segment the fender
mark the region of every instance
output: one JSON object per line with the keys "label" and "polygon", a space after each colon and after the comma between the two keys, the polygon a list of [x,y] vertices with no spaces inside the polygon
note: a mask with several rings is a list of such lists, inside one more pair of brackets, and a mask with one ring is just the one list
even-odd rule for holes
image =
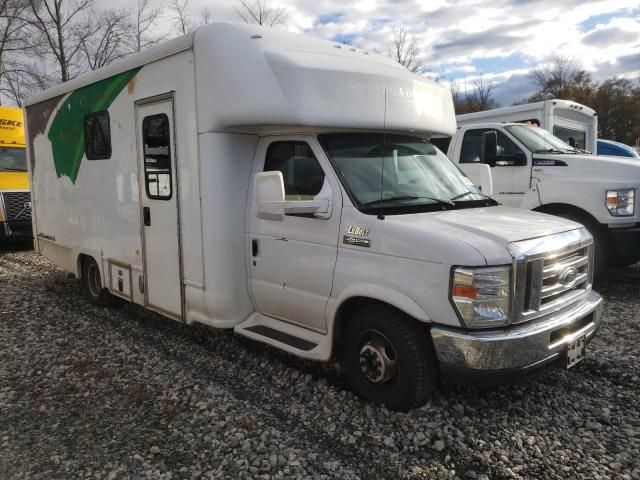
{"label": "fender", "polygon": [[374,284],[360,283],[350,285],[336,298],[330,298],[326,310],[326,317],[330,332],[333,330],[336,314],[341,306],[347,301],[352,298],[359,297],[364,297],[391,305],[410,316],[424,323],[432,323],[432,319],[415,301],[403,294],[395,290]]}
{"label": "fender", "polygon": [[541,202],[537,184],[534,184],[525,194],[520,205],[520,209],[521,208],[529,210],[533,210],[542,205],[542,202]]}
{"label": "fender", "polygon": [[539,193],[541,206],[553,204],[567,204],[586,212],[598,222],[602,224],[613,223],[618,219],[611,216],[606,209],[605,200],[605,196],[606,186],[610,184],[604,184],[601,179],[569,178],[563,177],[558,179],[552,178],[546,179],[540,182],[537,186]]}

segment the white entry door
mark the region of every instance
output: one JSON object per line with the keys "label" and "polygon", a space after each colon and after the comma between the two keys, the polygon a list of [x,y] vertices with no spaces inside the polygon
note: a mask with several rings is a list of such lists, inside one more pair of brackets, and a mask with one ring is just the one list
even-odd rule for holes
{"label": "white entry door", "polygon": [[140,186],[144,257],[145,303],[147,307],[176,319],[182,320],[182,289],[180,261],[180,243],[178,221],[178,201],[173,108],[173,98],[167,98],[162,100],[136,105],[136,120],[139,158]]}

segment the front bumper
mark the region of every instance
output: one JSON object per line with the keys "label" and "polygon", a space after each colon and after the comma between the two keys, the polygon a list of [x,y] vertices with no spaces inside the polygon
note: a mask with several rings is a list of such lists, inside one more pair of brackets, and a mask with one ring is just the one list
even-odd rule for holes
{"label": "front bumper", "polygon": [[595,335],[601,321],[603,308],[601,295],[591,291],[584,302],[559,314],[555,314],[548,318],[499,330],[483,331],[472,331],[441,327],[431,328],[431,336],[444,378],[450,381],[466,383],[507,382],[564,362],[567,345],[584,334],[589,342]]}
{"label": "front bumper", "polygon": [[629,228],[618,228],[620,229],[609,228],[609,230],[612,242],[612,250],[614,255],[618,257],[628,257],[635,258],[640,257],[640,224],[635,227]]}
{"label": "front bumper", "polygon": [[27,241],[33,239],[32,226],[31,220],[15,220],[17,221],[4,222],[0,221],[0,241]]}

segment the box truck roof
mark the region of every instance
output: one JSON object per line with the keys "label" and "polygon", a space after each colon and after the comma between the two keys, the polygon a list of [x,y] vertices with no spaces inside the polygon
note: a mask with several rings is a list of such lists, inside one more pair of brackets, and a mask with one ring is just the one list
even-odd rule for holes
{"label": "box truck roof", "polygon": [[26,104],[31,105],[53,97],[66,94],[78,88],[161,59],[184,50],[193,49],[196,84],[198,129],[200,133],[214,131],[281,126],[405,130],[452,135],[455,131],[455,118],[450,92],[435,82],[410,72],[387,57],[333,42],[253,25],[225,23],[216,23],[199,28],[194,32],[130,56],[123,60],[33,96]]}

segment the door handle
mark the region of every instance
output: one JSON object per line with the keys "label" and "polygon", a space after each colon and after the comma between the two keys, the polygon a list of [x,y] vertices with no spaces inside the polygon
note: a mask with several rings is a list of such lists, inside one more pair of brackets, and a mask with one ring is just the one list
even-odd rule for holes
{"label": "door handle", "polygon": [[252,256],[255,257],[258,255],[259,251],[259,244],[257,239],[252,239]]}
{"label": "door handle", "polygon": [[148,207],[143,207],[143,222],[145,226],[150,226],[151,224],[151,219],[150,208]]}

